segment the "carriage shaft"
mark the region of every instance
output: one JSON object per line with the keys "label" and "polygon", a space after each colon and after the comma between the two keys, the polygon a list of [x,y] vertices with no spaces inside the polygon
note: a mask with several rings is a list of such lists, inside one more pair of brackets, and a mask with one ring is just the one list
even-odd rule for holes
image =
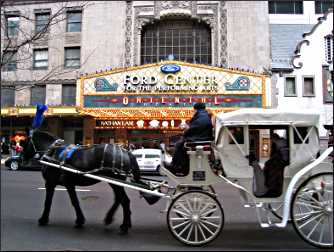
{"label": "carriage shaft", "polygon": [[45,161],[39,160],[40,163],[60,169],[74,173],[80,175],[94,179],[101,181],[128,188],[136,190],[150,194],[161,197],[170,198],[170,196],[159,192],[143,188],[142,187],[131,184],[131,182],[116,180],[118,179],[108,178],[91,174],[85,174],[80,171],[64,166],[51,163]]}

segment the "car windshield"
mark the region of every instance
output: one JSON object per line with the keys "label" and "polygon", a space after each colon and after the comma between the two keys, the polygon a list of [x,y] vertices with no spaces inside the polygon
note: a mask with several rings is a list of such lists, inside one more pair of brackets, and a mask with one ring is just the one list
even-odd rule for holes
{"label": "car windshield", "polygon": [[160,155],[154,154],[147,154],[146,153],[145,158],[160,158]]}

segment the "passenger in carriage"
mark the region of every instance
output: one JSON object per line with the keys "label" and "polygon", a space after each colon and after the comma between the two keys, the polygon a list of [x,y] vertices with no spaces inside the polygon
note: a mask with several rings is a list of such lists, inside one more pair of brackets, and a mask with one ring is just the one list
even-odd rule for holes
{"label": "passenger in carriage", "polygon": [[267,185],[268,191],[266,194],[267,197],[277,197],[281,195],[283,186],[284,167],[289,164],[289,150],[287,141],[283,138],[278,135],[279,134],[274,133],[272,137],[273,141],[271,151],[270,159],[266,161],[264,168],[265,182],[266,187]]}
{"label": "passenger in carriage", "polygon": [[171,164],[164,162],[164,166],[173,173],[178,176],[184,176],[188,174],[189,170],[189,158],[186,152],[184,145],[185,142],[208,141],[213,141],[213,127],[211,118],[208,112],[204,103],[195,103],[194,106],[194,113],[192,118],[191,118],[189,126],[186,127],[182,137],[175,145],[175,151],[172,160]]}

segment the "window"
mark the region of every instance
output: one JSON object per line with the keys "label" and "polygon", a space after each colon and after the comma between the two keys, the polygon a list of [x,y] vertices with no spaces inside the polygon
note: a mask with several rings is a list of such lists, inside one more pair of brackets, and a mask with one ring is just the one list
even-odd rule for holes
{"label": "window", "polygon": [[303,1],[268,1],[269,7],[269,14],[303,14]]}
{"label": "window", "polygon": [[77,11],[68,11],[67,14],[67,32],[80,32],[81,30],[82,17],[82,13],[83,12],[75,10]]}
{"label": "window", "polygon": [[325,47],[325,59],[328,64],[332,63],[333,61],[333,37],[332,35],[328,35],[324,37]]}
{"label": "window", "polygon": [[63,85],[62,88],[62,105],[75,105],[76,103],[76,85]]}
{"label": "window", "polygon": [[141,40],[141,63],[143,64],[154,63],[163,60],[171,59],[193,63],[210,64],[212,63],[211,54],[211,30],[206,24],[202,23],[194,22],[190,20],[166,20],[145,26],[143,29]]}
{"label": "window", "polygon": [[[307,135],[308,131],[308,128],[306,127],[296,127],[296,129],[294,129],[294,143],[297,144],[301,144],[304,140]],[[297,128],[297,130],[300,135],[302,139],[302,141],[299,137],[296,131]],[[309,137],[305,142],[305,143],[309,143]]]}
{"label": "window", "polygon": [[34,50],[33,57],[33,67],[36,69],[47,69],[48,67],[48,49],[37,49],[39,50]]}
{"label": "window", "polygon": [[65,48],[65,67],[70,68],[79,68],[80,66],[80,47],[71,47],[69,48]]}
{"label": "window", "polygon": [[303,77],[303,96],[315,96],[314,83],[314,77]]}
{"label": "window", "polygon": [[40,32],[45,33],[43,32],[47,32],[47,29],[49,25],[50,13],[36,13],[35,16],[36,23],[35,24],[35,31],[36,33]]}
{"label": "window", "polygon": [[7,107],[14,106],[15,102],[15,92],[14,88],[6,87],[5,86],[1,88],[1,107]]}
{"label": "window", "polygon": [[6,16],[7,34],[8,37],[16,37],[18,36],[19,26],[19,16]]}
{"label": "window", "polygon": [[17,69],[17,52],[15,51],[5,51],[3,57],[3,71],[16,71]]}
{"label": "window", "polygon": [[38,85],[31,87],[31,105],[36,106],[34,105],[41,104],[45,104],[46,98],[46,86],[36,86]]}
{"label": "window", "polygon": [[287,77],[286,76],[285,81],[284,96],[288,97],[291,96],[297,96],[296,87],[296,78],[294,77]]}
{"label": "window", "polygon": [[331,76],[331,72],[329,71],[329,67],[327,66],[323,66],[323,91],[324,103],[333,103],[333,81]]}
{"label": "window", "polygon": [[328,11],[329,8],[333,8],[333,1],[329,1],[317,0],[319,1],[315,1],[315,13],[318,14],[322,14]]}

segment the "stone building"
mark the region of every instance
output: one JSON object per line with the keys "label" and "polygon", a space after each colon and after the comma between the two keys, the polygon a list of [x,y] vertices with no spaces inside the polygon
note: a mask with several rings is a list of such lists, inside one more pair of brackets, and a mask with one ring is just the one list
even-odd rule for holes
{"label": "stone building", "polygon": [[[198,66],[208,66],[197,74],[206,75],[206,71],[211,74],[217,71],[228,81],[236,81],[239,76],[249,76],[263,80],[268,76],[262,75],[270,66],[270,53],[268,11],[268,3],[260,1],[98,1],[79,2],[19,1],[12,4],[4,5],[1,12],[3,21],[9,25],[2,29],[2,53],[9,41],[20,41],[22,33],[15,30],[33,33],[55,14],[59,12],[58,21],[49,27],[48,32],[39,39],[15,52],[9,51],[15,55],[2,69],[1,74],[2,95],[1,104],[2,136],[10,136],[22,132],[30,126],[37,103],[46,103],[49,107],[43,127],[69,142],[84,143],[119,141],[118,137],[127,140],[131,134],[128,127],[111,127],[101,130],[99,118],[114,120],[112,112],[103,117],[98,113],[83,109],[80,102],[83,96],[79,81],[95,75],[104,76],[116,69],[125,73],[131,69],[149,64],[162,64],[165,60],[172,59],[174,63],[188,63],[189,72],[195,72]],[[167,113],[169,118],[185,121],[191,117],[191,103],[183,106],[184,116],[179,115],[178,110]],[[266,103],[259,104],[260,107],[270,106],[269,89],[261,90],[267,85],[266,80],[261,82],[260,97],[268,96]],[[161,128],[151,129],[150,134],[158,140],[162,134]],[[145,137],[145,131],[133,128],[132,135],[138,134],[137,140]],[[135,120],[149,120],[143,114]],[[172,136],[178,129],[169,127]],[[152,117],[151,119],[161,119],[161,115]],[[115,119],[130,120],[126,116]],[[233,109],[244,105],[236,104]],[[169,109],[174,105],[168,104]],[[139,71],[138,75],[144,74]]]}
{"label": "stone building", "polygon": [[[132,139],[138,141],[146,139],[147,133],[157,140],[163,136],[170,136],[180,133],[177,126],[171,126],[171,119],[175,124],[188,120],[191,116],[191,103],[163,103],[162,93],[153,93],[154,98],[161,100],[155,109],[151,102],[141,106],[132,105],[133,111],[128,107],[110,103],[108,109],[85,107],[85,98],[93,95],[125,98],[125,93],[112,91],[113,85],[108,86],[118,72],[124,80],[126,73],[136,73],[129,85],[136,85],[137,77],[156,76],[164,77],[159,69],[166,63],[181,66],[182,71],[176,74],[184,77],[184,84],[201,86],[205,82],[190,83],[189,78],[203,77],[219,79],[216,89],[216,93],[183,91],[163,92],[165,96],[178,100],[195,94],[193,101],[207,97],[208,107],[212,112],[227,111],[244,107],[272,107],[271,101],[276,97],[270,90],[276,86],[271,84],[268,75],[271,65],[271,35],[268,1],[89,1],[85,2],[73,1],[18,1],[3,6],[1,10],[1,19],[8,27],[1,27],[1,55],[11,59],[1,68],[1,135],[8,137],[24,132],[31,124],[37,103],[46,103],[49,107],[43,127],[71,143],[122,142]],[[6,47],[11,42],[19,43],[26,34],[35,34],[54,14],[59,14],[48,30],[41,38],[16,50],[12,43]],[[251,88],[228,90],[226,84],[236,84],[245,83]],[[87,85],[103,87],[106,79],[105,89],[88,91],[82,89]],[[130,97],[152,94],[139,89]],[[135,126],[131,128],[124,121],[135,120]],[[242,100],[247,96],[255,101],[248,103]],[[138,127],[137,122],[143,122],[144,127]],[[170,79],[170,85],[178,85]],[[157,87],[167,83],[156,83]],[[124,89],[123,83],[117,83]],[[225,102],[215,102],[220,99]]]}

